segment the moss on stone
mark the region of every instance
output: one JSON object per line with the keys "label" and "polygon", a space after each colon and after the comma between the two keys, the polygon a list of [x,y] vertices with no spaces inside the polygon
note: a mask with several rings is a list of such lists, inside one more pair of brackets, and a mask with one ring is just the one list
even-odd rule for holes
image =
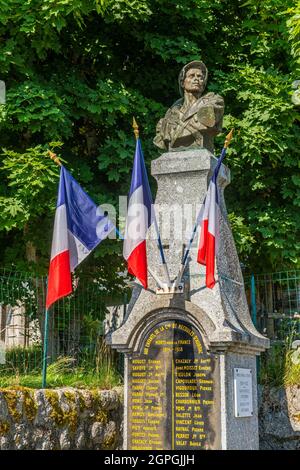
{"label": "moss on stone", "polygon": [[33,422],[37,412],[37,405],[34,398],[34,391],[27,387],[15,386],[9,389],[5,388],[0,389],[0,391],[3,395],[6,401],[9,412],[12,418],[16,422],[20,422],[22,415],[17,409],[17,406],[22,394],[23,398],[23,411],[30,422]]}
{"label": "moss on stone", "polygon": [[98,390],[96,389],[91,389],[90,392],[91,400],[93,409],[94,408],[97,406],[99,406],[99,399],[100,401]]}
{"label": "moss on stone", "polygon": [[108,421],[108,419],[107,412],[102,409],[100,409],[96,411],[95,419],[94,420],[95,422],[99,422],[104,425],[106,425]]}
{"label": "moss on stone", "polygon": [[11,390],[3,389],[2,392],[4,397],[7,404],[8,410],[11,417],[16,423],[20,422],[22,416],[20,412],[17,409],[18,400],[19,400],[18,394],[18,390]]}
{"label": "moss on stone", "polygon": [[2,421],[1,419],[0,424],[0,436],[2,436],[8,433],[10,429],[10,423],[7,421]]}
{"label": "moss on stone", "polygon": [[108,411],[104,409],[103,408],[101,400],[101,395],[100,397],[97,389],[92,389],[91,391],[90,389],[91,403],[91,407],[92,407],[95,414],[95,416],[93,420],[95,422],[99,422],[104,425],[106,425],[108,421]]}
{"label": "moss on stone", "polygon": [[83,395],[79,392],[78,391],[79,404],[79,408],[81,413],[87,408],[88,408]]}
{"label": "moss on stone", "polygon": [[85,404],[87,409],[92,409],[94,405],[94,393],[93,395],[92,390],[89,390],[87,394],[88,395],[85,399]]}
{"label": "moss on stone", "polygon": [[[84,392],[69,390],[63,390],[63,395],[66,401],[66,410],[60,402],[60,391],[47,389],[43,392],[46,400],[50,406],[49,415],[57,427],[67,427],[73,434],[77,431],[80,413],[88,410],[89,412],[86,418],[89,422],[99,422],[105,427],[109,421],[109,410],[106,409],[102,398],[98,389],[92,389]],[[25,387],[17,387],[11,389],[3,388],[0,390],[6,402],[9,413],[8,421],[0,421],[0,436],[4,435],[9,432],[13,422],[20,422],[22,418],[26,416],[27,420],[32,423],[37,415],[38,407],[33,390]],[[108,433],[103,443],[103,449],[112,449],[116,445],[118,434],[115,430]],[[20,408],[20,400],[22,400],[22,411]]]}
{"label": "moss on stone", "polygon": [[67,400],[73,404],[76,404],[76,396],[75,392],[73,392],[65,390],[63,393]]}
{"label": "moss on stone", "polygon": [[64,419],[66,426],[67,424],[71,432],[75,433],[77,429],[78,425],[78,415],[77,410],[76,410],[73,409],[66,412],[64,412]]}
{"label": "moss on stone", "polygon": [[104,439],[103,444],[103,448],[109,450],[114,448],[116,442],[117,436],[117,431],[113,431],[109,436]]}
{"label": "moss on stone", "polygon": [[37,412],[37,408],[38,408],[34,398],[34,392],[28,389],[24,389],[23,393],[24,393],[23,409],[28,420],[32,423],[34,420],[36,416]]}
{"label": "moss on stone", "polygon": [[76,431],[78,423],[78,415],[77,411],[74,407],[65,412],[59,404],[59,396],[57,392],[49,390],[45,391],[45,395],[51,406],[52,410],[50,416],[57,425],[61,427],[68,426],[71,431],[74,432]]}
{"label": "moss on stone", "polygon": [[59,401],[59,397],[57,392],[49,390],[45,390],[45,396],[49,402],[51,406],[52,410],[50,414],[50,416],[58,426],[62,426],[65,424],[63,411],[60,406]]}

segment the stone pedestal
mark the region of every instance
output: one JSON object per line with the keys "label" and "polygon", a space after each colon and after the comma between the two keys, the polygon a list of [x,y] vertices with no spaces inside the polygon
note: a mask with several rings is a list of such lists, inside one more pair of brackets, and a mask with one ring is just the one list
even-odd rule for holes
{"label": "stone pedestal", "polygon": [[[196,235],[184,277],[184,294],[156,294],[156,282],[150,277],[147,291],[136,285],[123,325],[111,334],[108,340],[113,347],[125,353],[125,396],[124,449],[258,449],[257,391],[256,374],[256,356],[268,347],[268,340],[257,332],[251,320],[245,294],[243,279],[235,246],[227,216],[224,198],[224,188],[230,183],[230,171],[222,164],[218,180],[220,191],[220,243],[216,266],[216,286],[212,289],[205,288],[205,268],[196,263],[198,239]],[[155,203],[159,226],[172,281],[179,271],[184,248],[188,243],[199,208],[205,196],[217,159],[206,148],[181,152],[165,153],[152,162],[151,174],[157,179],[158,188]],[[151,229],[147,249],[149,266],[160,278],[164,278],[154,233]]]}

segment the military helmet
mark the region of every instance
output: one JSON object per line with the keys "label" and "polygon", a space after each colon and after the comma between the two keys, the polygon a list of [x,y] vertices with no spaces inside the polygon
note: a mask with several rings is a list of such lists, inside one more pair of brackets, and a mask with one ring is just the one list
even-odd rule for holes
{"label": "military helmet", "polygon": [[192,68],[197,68],[201,69],[204,73],[204,86],[205,88],[207,82],[208,76],[208,72],[207,68],[203,62],[201,61],[192,61],[185,65],[181,70],[178,77],[179,90],[181,97],[184,94],[182,84],[185,78],[186,74],[187,71]]}

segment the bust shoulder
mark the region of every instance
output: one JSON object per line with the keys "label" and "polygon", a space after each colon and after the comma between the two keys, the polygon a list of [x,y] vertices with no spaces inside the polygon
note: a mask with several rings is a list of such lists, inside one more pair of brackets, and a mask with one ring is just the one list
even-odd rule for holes
{"label": "bust shoulder", "polygon": [[207,101],[215,103],[220,105],[224,104],[224,99],[219,95],[213,92],[208,92],[210,93],[205,94],[202,98],[203,101]]}
{"label": "bust shoulder", "polygon": [[169,109],[166,111],[164,119],[168,119],[178,115],[179,111],[180,113],[180,108],[182,107],[183,103],[183,99],[179,99],[171,105]]}
{"label": "bust shoulder", "polygon": [[170,110],[174,108],[177,109],[175,108],[180,108],[183,104],[184,100],[185,99],[181,98],[179,99],[173,103],[169,109],[170,109]]}

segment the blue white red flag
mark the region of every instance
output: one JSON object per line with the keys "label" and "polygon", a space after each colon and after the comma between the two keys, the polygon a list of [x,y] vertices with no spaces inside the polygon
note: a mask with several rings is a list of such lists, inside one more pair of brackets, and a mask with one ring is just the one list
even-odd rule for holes
{"label": "blue white red flag", "polygon": [[127,213],[125,233],[123,249],[123,255],[128,265],[128,272],[138,278],[146,290],[148,285],[147,266],[146,238],[148,229],[153,221],[152,206],[153,202],[141,145],[139,137],[136,141],[135,157],[134,161]]}
{"label": "blue white red flag", "polygon": [[62,165],[61,170],[52,244],[50,265],[49,269],[46,305],[47,309],[56,301],[72,292],[72,284],[71,273],[91,252],[100,242],[106,238],[115,227],[105,215],[100,207],[95,204],[66,169]]}
{"label": "blue white red flag", "polygon": [[219,158],[208,188],[206,197],[199,213],[198,222],[201,226],[200,231],[199,243],[197,261],[201,264],[206,266],[206,286],[209,288],[213,288],[215,284],[215,259],[218,251],[219,241],[219,222],[220,216],[219,199],[217,181],[218,175],[221,165],[226,153],[226,149],[224,148]]}

